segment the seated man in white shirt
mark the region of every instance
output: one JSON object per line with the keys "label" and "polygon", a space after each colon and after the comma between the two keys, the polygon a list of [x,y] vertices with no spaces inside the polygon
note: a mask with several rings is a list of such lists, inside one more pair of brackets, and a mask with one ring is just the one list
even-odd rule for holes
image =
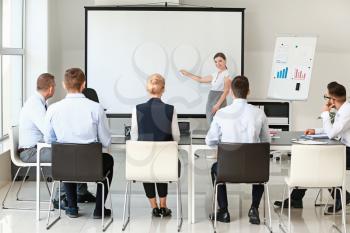
{"label": "seated man in white shirt", "polygon": [[[346,145],[346,166],[347,170],[350,170],[350,103],[346,99],[346,90],[344,86],[336,82],[332,82],[327,85],[327,94],[323,95],[326,101],[323,107],[321,117],[323,121],[323,128],[319,129],[309,129],[305,131],[305,134],[326,133],[329,138],[332,139],[337,137],[341,137],[341,142]],[[303,204],[302,200],[305,194],[306,189],[294,189],[291,194],[291,206],[294,208],[303,208]],[[340,193],[338,191],[337,193],[336,207],[335,210],[340,212],[341,208]],[[334,107],[337,111],[334,119],[333,125],[330,116],[330,111]],[[346,191],[346,204],[350,204],[350,194]],[[274,205],[281,207],[283,202],[275,200]],[[284,202],[284,207],[288,208],[288,198]],[[333,212],[333,206],[328,208],[328,212],[331,213]],[[331,195],[334,197],[334,194]]]}
{"label": "seated man in white shirt", "polygon": [[[64,99],[50,106],[45,117],[45,141],[48,143],[56,142],[61,143],[73,143],[86,144],[100,141],[105,148],[109,146],[111,142],[111,136],[108,127],[106,115],[101,105],[85,97],[82,92],[85,87],[85,76],[82,70],[77,67],[66,70],[63,84],[68,93]],[[67,197],[68,207],[65,211],[69,217],[78,217],[77,195],[75,183],[64,183]],[[94,218],[101,218],[103,210],[105,216],[111,216],[111,210],[103,208],[101,203],[103,198],[105,202],[108,192],[107,181],[103,181],[106,190],[102,198],[102,188],[101,184],[97,184],[96,205],[93,215]],[[110,182],[112,181],[114,161],[111,155],[103,152],[103,169],[106,174],[109,170],[108,177]]]}
{"label": "seated man in white shirt", "polygon": [[[230,143],[247,143],[270,142],[270,137],[268,131],[267,119],[265,113],[255,106],[248,104],[246,99],[249,92],[249,80],[244,76],[238,76],[233,79],[231,86],[234,100],[232,104],[219,110],[215,115],[206,138],[206,144],[210,146],[216,145],[221,142]],[[250,223],[255,224],[260,224],[260,221],[258,209],[264,190],[263,185],[253,185],[252,196],[252,204],[248,214]],[[228,210],[228,205],[226,188],[225,184],[218,187],[218,199],[219,209],[217,213],[217,220],[223,222],[230,222],[230,216]],[[214,163],[211,170],[212,176],[212,180],[214,185],[215,179],[217,172],[217,163]],[[214,214],[210,214],[210,218],[214,219]]]}
{"label": "seated man in white shirt", "polygon": [[[44,120],[47,108],[47,100],[53,96],[55,92],[55,80],[53,75],[48,73],[42,73],[37,80],[37,89],[34,95],[33,95],[26,101],[21,110],[19,122],[19,146],[18,150],[20,158],[23,162],[34,163],[36,162],[37,149],[36,147],[38,142],[43,142],[44,124]],[[86,182],[78,185],[78,202],[95,202],[95,197],[88,191]],[[42,162],[51,162],[51,149],[47,148],[43,148],[40,157]],[[64,208],[66,203],[65,198],[65,190],[61,189],[61,198],[62,202],[61,207]],[[54,201],[54,207],[58,209],[58,191]]]}

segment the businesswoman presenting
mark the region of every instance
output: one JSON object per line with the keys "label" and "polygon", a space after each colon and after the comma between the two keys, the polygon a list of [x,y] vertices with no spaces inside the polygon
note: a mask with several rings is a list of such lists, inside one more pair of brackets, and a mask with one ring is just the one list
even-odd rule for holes
{"label": "businesswoman presenting", "polygon": [[227,106],[226,98],[229,92],[230,88],[231,78],[227,69],[226,62],[226,57],[223,53],[219,52],[213,57],[216,67],[218,71],[210,75],[202,77],[193,74],[185,70],[180,70],[181,74],[194,80],[200,83],[211,83],[211,89],[208,96],[206,107],[206,117],[209,124],[210,125],[216,112],[221,108]]}

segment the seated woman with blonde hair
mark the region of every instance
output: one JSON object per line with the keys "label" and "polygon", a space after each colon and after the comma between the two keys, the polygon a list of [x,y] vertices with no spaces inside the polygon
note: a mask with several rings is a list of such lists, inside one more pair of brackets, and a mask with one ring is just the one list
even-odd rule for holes
{"label": "seated woman with blonde hair", "polygon": [[[132,116],[131,136],[131,140],[146,141],[175,141],[179,142],[180,138],[179,125],[178,127],[177,116],[174,106],[162,102],[161,97],[165,89],[165,79],[159,74],[153,74],[148,78],[147,85],[147,90],[151,98],[147,102],[138,105],[133,109]],[[168,184],[166,183],[147,183],[143,183],[146,195],[149,199],[152,209],[152,215],[156,217],[165,217],[171,215],[171,210],[167,208],[166,200],[168,192]],[[159,208],[157,203],[155,186],[156,186],[159,198]]]}

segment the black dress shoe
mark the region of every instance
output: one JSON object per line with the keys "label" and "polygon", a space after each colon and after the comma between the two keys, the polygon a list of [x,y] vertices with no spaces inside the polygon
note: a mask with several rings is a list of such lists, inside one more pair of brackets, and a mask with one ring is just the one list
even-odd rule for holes
{"label": "black dress shoe", "polygon": [[[341,210],[342,208],[341,202],[340,200],[336,200],[335,207],[335,212],[337,212]],[[333,205],[331,206],[327,209],[327,211],[329,214],[333,213],[334,206]]]}
{"label": "black dress shoe", "polygon": [[[66,197],[65,197],[61,199],[60,207],[63,211],[64,210],[68,207],[68,203]],[[58,203],[59,201],[54,199],[52,202],[53,203],[53,207],[56,209],[59,209],[59,203]]]}
{"label": "black dress shoe", "polygon": [[[227,223],[231,222],[230,221],[230,215],[228,211],[226,210],[219,209],[217,212],[216,218],[217,216],[217,221]],[[210,220],[214,220],[214,218],[215,214],[213,213],[209,215]]]}
{"label": "black dress shoe", "polygon": [[253,224],[259,225],[260,223],[259,213],[257,208],[252,206],[249,211],[248,213],[249,221],[252,225]]}
{"label": "black dress shoe", "polygon": [[153,208],[152,212],[152,216],[155,217],[161,217],[161,213],[159,208]]}
{"label": "black dress shoe", "polygon": [[171,210],[165,207],[166,208],[160,208],[160,213],[162,217],[166,217],[171,216],[172,212]]}
{"label": "black dress shoe", "polygon": [[66,215],[71,218],[77,218],[78,216],[78,208],[76,207],[67,207],[65,210]]}
{"label": "black dress shoe", "polygon": [[[97,211],[97,209],[95,209],[93,215],[93,219],[101,219],[102,217],[102,213],[101,211]],[[109,209],[104,208],[104,217],[108,217],[111,216],[111,210]]]}
{"label": "black dress shoe", "polygon": [[[336,205],[335,212],[337,212],[341,210],[342,208],[341,202],[340,199],[337,199],[336,201]],[[348,191],[346,191],[346,205],[350,204],[350,195]],[[333,212],[333,205],[331,205],[327,210],[327,214],[332,214]],[[332,192],[332,196],[334,199],[334,195]]]}
{"label": "black dress shoe", "polygon": [[96,202],[96,197],[94,196],[89,192],[85,193],[87,194],[82,195],[78,195],[77,198],[77,202],[80,203],[88,203],[86,202],[92,203]]}
{"label": "black dress shoe", "polygon": [[[297,208],[295,209],[303,208],[303,204],[302,200],[291,200],[291,204],[292,208]],[[274,205],[280,208],[282,207],[282,201],[276,201],[275,200]],[[284,202],[284,208],[289,208],[289,206],[288,199],[285,199]]]}

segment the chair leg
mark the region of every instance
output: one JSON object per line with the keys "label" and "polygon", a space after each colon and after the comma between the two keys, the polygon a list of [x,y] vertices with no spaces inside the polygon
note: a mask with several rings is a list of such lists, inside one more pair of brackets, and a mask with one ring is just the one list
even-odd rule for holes
{"label": "chair leg", "polygon": [[111,185],[109,180],[107,176],[106,178],[107,179],[108,191],[109,193],[108,194],[110,199],[111,205],[111,216],[113,220],[114,218],[113,203],[112,201],[110,187]]}
{"label": "chair leg", "polygon": [[339,188],[340,192],[340,196],[342,205],[342,222],[344,229],[344,233],[347,233],[346,220],[346,195],[344,197],[344,193],[346,194],[345,187],[342,187],[341,191]]}
{"label": "chair leg", "polygon": [[[16,179],[17,178],[20,171],[23,167],[19,167],[13,179],[9,188],[6,193],[4,198],[2,202],[2,209],[6,209],[21,210],[36,210],[33,208],[28,208],[10,207],[6,206],[6,200],[15,183]],[[26,175],[22,181],[21,185],[19,189],[16,194],[16,197],[18,201],[37,201],[35,200],[22,200],[18,199],[18,196],[20,192],[22,186],[25,181],[25,177],[27,176],[28,172],[29,169],[27,169]],[[46,201],[41,201],[44,202]]]}
{"label": "chair leg", "polygon": [[268,184],[266,183],[263,185],[265,186],[264,199],[264,216],[265,214],[265,194],[267,199],[268,215],[269,221],[269,225],[266,225],[266,221],[265,224],[270,232],[272,233],[272,222],[271,213],[270,198]]}
{"label": "chair leg", "polygon": [[264,183],[263,201],[263,215],[264,225],[266,225],[266,188]]}
{"label": "chair leg", "polygon": [[104,231],[104,194],[105,190],[104,185],[102,182],[98,182],[98,184],[102,185],[102,201],[101,205],[102,211],[102,231]]}
{"label": "chair leg", "polygon": [[280,213],[279,218],[279,227],[283,232],[287,232],[285,230],[285,227],[282,216],[283,216],[284,202],[285,198],[285,194],[288,187],[289,186],[285,185],[283,190],[282,197],[282,204]]}
{"label": "chair leg", "polygon": [[[215,192],[216,188],[215,190],[215,185],[213,185],[212,194],[212,210],[210,214],[213,214],[215,210],[215,200],[216,202],[215,197]],[[216,184],[216,180],[215,179],[214,184]]]}
{"label": "chair leg", "polygon": [[[27,169],[27,170],[24,177],[23,178],[23,179],[19,188],[16,194],[16,199],[17,201],[21,201],[23,200],[19,199],[19,194],[23,185],[26,180],[26,178],[29,172],[31,167],[29,166]],[[25,201],[24,199],[23,201]]]}
{"label": "chair leg", "polygon": [[102,197],[103,197],[102,204],[103,209],[102,212],[102,228],[103,232],[107,230],[107,229],[113,221],[113,211],[111,195],[110,189],[110,185],[108,177],[106,177],[107,182],[107,186],[108,190],[107,190],[109,198],[110,198],[111,206],[111,217],[107,224],[105,226],[104,223],[104,210],[105,206],[104,195],[104,186],[102,182],[101,185],[103,185],[102,194],[103,194]]}
{"label": "chair leg", "polygon": [[326,202],[324,206],[323,211],[324,214],[329,214],[326,212],[326,208],[327,209],[330,198],[332,195],[332,193],[334,197],[334,195],[335,189],[333,188],[329,197]]}
{"label": "chair leg", "polygon": [[335,209],[336,206],[337,192],[336,190],[338,189],[334,189],[334,194],[333,209],[333,214],[335,217],[335,211],[336,207]]}
{"label": "chair leg", "polygon": [[18,174],[22,167],[19,167],[17,170],[17,171],[9,188],[5,195],[5,196],[2,202],[2,209],[13,209],[11,208],[5,207],[5,203],[8,195],[12,188],[18,175]]}
{"label": "chair leg", "polygon": [[[319,189],[319,191],[314,202],[314,206],[317,207],[324,206],[327,204],[323,203],[322,202],[322,198],[323,200],[322,195],[322,189]],[[317,201],[320,196],[320,203],[317,203]]]}
{"label": "chair leg", "polygon": [[[34,202],[37,200],[33,199],[20,199],[19,196],[21,190],[26,180],[26,178],[31,168],[32,167],[28,167],[25,175],[18,190],[16,194],[16,199],[17,201],[30,202]],[[45,181],[46,187],[48,191],[49,196],[51,196],[50,188],[49,187],[48,182],[47,182],[43,172],[42,168],[39,169],[41,169],[41,173],[44,181]],[[45,202],[49,202],[47,201],[42,201]],[[25,210],[27,210],[26,208]]]}
{"label": "chair leg", "polygon": [[51,192],[49,208],[48,214],[48,218],[46,228],[47,230],[51,228],[54,224],[60,220],[61,216],[61,204],[60,206],[61,200],[61,192],[60,185],[61,187],[61,182],[58,182],[59,196],[59,214],[57,218],[55,218],[50,224],[50,215],[51,211],[50,211],[52,207],[52,201],[54,197],[53,198],[55,183],[56,185],[56,181],[54,181],[52,185]]}
{"label": "chair leg", "polygon": [[131,213],[131,194],[132,196],[131,182],[129,184],[129,189],[128,204],[128,215],[130,219]]}
{"label": "chair leg", "polygon": [[286,192],[287,186],[287,184],[284,188],[282,196],[282,203],[280,215],[282,216],[284,207],[285,194]]}
{"label": "chair leg", "polygon": [[182,194],[181,189],[181,185],[180,180],[178,184],[179,193],[179,197],[180,213],[180,229],[181,231],[183,220],[183,216],[182,203],[182,199],[181,192]]}
{"label": "chair leg", "polygon": [[180,215],[180,211],[179,211],[181,207],[178,206],[181,205],[180,196],[181,194],[179,186],[180,184],[177,182],[173,182],[176,184],[177,200],[176,198],[177,212],[177,231],[179,232],[181,231],[182,221],[182,212]]}
{"label": "chair leg", "polygon": [[215,187],[215,196],[214,201],[215,199],[214,206],[214,225],[213,223],[214,233],[218,232],[216,231],[217,229],[217,200],[218,186],[221,184],[216,184]]}
{"label": "chair leg", "polygon": [[[282,231],[286,233],[286,232],[291,233],[291,200],[291,193],[293,189],[294,188],[290,188],[287,184],[285,189],[284,190],[283,195],[282,210],[281,208],[280,222],[279,227]],[[288,227],[287,225],[288,230],[286,230],[286,227],[283,221],[282,215],[283,213],[284,202],[284,198],[286,190],[287,188],[288,194],[288,202],[289,206],[288,211]]]}
{"label": "chair leg", "polygon": [[[344,233],[348,232],[347,231],[346,224],[346,205],[344,201],[345,201],[344,199],[343,190],[340,188],[335,188],[335,194],[338,189],[340,192],[340,199],[342,207],[342,214],[341,212],[342,218],[342,224],[344,229]],[[335,224],[335,221],[332,226],[333,227],[339,232],[342,232],[340,228]],[[334,208],[332,209],[335,209],[335,205]],[[336,198],[337,197],[333,198],[336,199]]]}
{"label": "chair leg", "polygon": [[291,188],[288,187],[288,198],[289,196],[288,200],[289,204],[288,213],[288,232],[291,233]]}
{"label": "chair leg", "polygon": [[173,182],[176,184],[176,211],[177,219],[176,217],[177,223],[178,231],[179,233],[179,226],[178,228],[179,224],[179,207],[178,192],[178,184],[177,182]]}
{"label": "chair leg", "polygon": [[129,185],[130,181],[127,181],[126,186],[126,188],[124,200],[123,217],[123,225],[122,230],[123,232],[126,228],[130,220],[130,213],[129,211],[127,212],[129,213],[126,221],[125,223],[125,218],[127,205],[129,205],[128,201],[130,201],[129,198]]}

